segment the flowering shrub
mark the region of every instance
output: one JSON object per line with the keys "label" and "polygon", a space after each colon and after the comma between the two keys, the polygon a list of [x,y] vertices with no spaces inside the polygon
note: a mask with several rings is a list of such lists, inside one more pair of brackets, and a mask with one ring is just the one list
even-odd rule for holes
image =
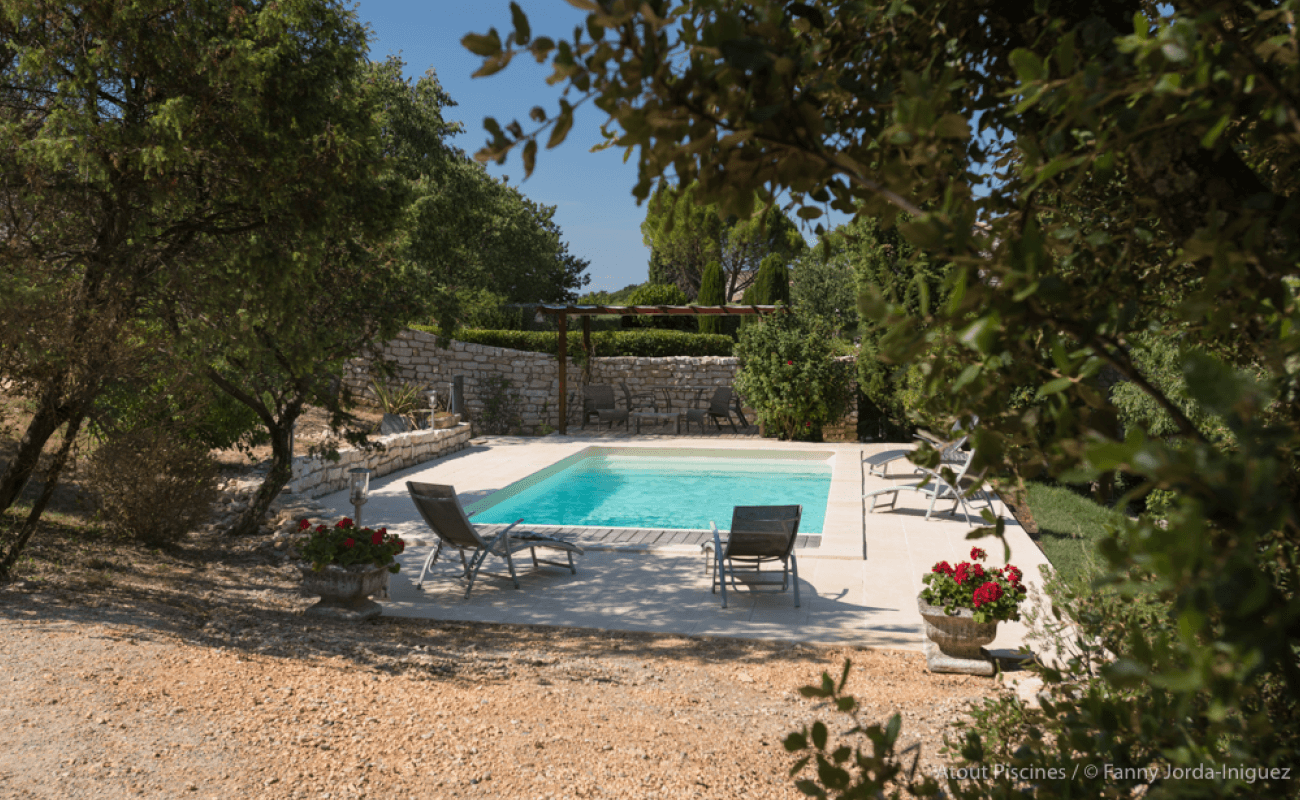
{"label": "flowering shrub", "polygon": [[850,399],[847,366],[835,360],[836,352],[831,332],[822,320],[783,313],[766,318],[742,331],[736,350],[741,366],[735,386],[768,431],[788,440],[821,441],[822,426],[836,422],[844,416]]}
{"label": "flowering shrub", "polygon": [[299,521],[299,532],[311,530],[310,534],[297,542],[296,546],[303,559],[311,563],[314,570],[320,570],[331,564],[342,567],[363,564],[385,567],[392,573],[397,573],[400,567],[394,556],[404,551],[405,543],[399,536],[387,533],[386,529],[357,528],[351,518],[343,518],[331,528],[321,523],[312,529],[310,522],[305,518]]}
{"label": "flowering shrub", "polygon": [[975,546],[970,552],[971,562],[962,562],[953,568],[947,561],[938,562],[922,580],[927,586],[920,595],[923,600],[933,606],[942,606],[946,614],[953,614],[956,609],[967,608],[972,610],[974,621],[980,623],[1019,619],[1018,604],[1027,592],[1021,581],[1022,571],[1013,565],[987,570],[980,564],[986,557],[985,551]]}

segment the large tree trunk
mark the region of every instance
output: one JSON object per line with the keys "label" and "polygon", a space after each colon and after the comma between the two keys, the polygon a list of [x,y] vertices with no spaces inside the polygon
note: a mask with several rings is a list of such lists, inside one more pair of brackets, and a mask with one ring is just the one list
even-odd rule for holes
{"label": "large tree trunk", "polygon": [[83,414],[77,413],[68,423],[63,443],[46,475],[44,487],[35,502],[17,537],[0,563],[0,579],[7,579],[22,552],[34,533],[38,523],[53,494],[62,471],[66,464],[84,418]]}
{"label": "large tree trunk", "polygon": [[266,423],[272,446],[272,461],[270,470],[254,496],[253,500],[228,533],[232,536],[245,536],[257,533],[272,504],[292,478],[291,433],[298,414],[296,410],[291,416],[287,414],[283,420]]}
{"label": "large tree trunk", "polygon": [[36,468],[45,446],[53,435],[69,418],[67,410],[60,407],[62,379],[56,379],[50,387],[42,394],[37,412],[30,422],[15,454],[0,477],[0,513],[11,507],[18,499]]}

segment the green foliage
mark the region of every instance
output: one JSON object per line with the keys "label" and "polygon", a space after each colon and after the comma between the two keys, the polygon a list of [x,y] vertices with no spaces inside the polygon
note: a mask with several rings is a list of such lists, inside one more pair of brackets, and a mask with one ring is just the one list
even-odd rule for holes
{"label": "green foliage", "polygon": [[[820,685],[800,687],[800,694],[805,697],[823,700],[848,719],[847,736],[853,737],[851,745],[832,739],[830,727],[819,721],[798,732],[789,734],[783,741],[783,747],[789,753],[801,756],[790,770],[790,777],[798,776],[811,765],[815,765],[814,778],[796,779],[795,786],[806,796],[824,799],[832,795],[848,798],[883,797],[887,789],[894,798],[902,785],[914,796],[924,797],[935,796],[938,788],[933,778],[924,775],[918,780],[915,759],[910,770],[904,770],[900,763],[918,748],[918,744],[896,754],[895,747],[902,728],[900,715],[894,713],[884,726],[866,724],[862,718],[862,708],[853,696],[843,693],[851,671],[851,660],[846,659],[839,681],[833,680],[828,673],[823,673]],[[863,737],[872,744],[869,753],[862,748]]]}
{"label": "green foliage", "polygon": [[395,534],[389,534],[386,529],[357,528],[353,520],[345,517],[332,527],[322,524],[313,527],[305,517],[299,523],[299,531],[311,531],[295,543],[298,554],[318,572],[330,565],[345,567],[366,564],[386,568],[388,572],[396,574],[400,569],[400,565],[394,556],[404,552],[405,542]]}
{"label": "green foliage", "polygon": [[[717,261],[711,261],[706,266],[702,276],[699,294],[696,301],[698,305],[724,305],[727,301],[725,291],[725,280],[721,266]],[[717,316],[698,316],[698,331],[703,334],[723,334],[723,317]]]}
{"label": "green foliage", "polygon": [[827,254],[827,248],[820,244],[809,253],[795,262],[792,270],[791,303],[800,313],[821,318],[835,331],[855,331],[858,327],[858,319],[854,271],[848,258],[842,253]]}
{"label": "green foliage", "polygon": [[[0,206],[5,222],[3,288],[0,292],[0,368],[16,390],[39,401],[19,451],[0,476],[0,509],[10,507],[55,430],[79,426],[109,382],[124,379],[140,327],[174,327],[204,311],[182,303],[193,288],[221,280],[236,308],[246,296],[296,287],[341,211],[384,218],[392,204],[375,202],[373,210],[342,208],[359,186],[372,180],[374,129],[354,90],[365,66],[366,31],[351,12],[328,0],[299,0],[232,7],[230,3],[199,0],[184,6],[144,0],[95,9],[17,0],[0,8],[0,37],[7,53],[0,67]],[[251,332],[262,320],[240,308],[228,321]],[[281,260],[273,250],[289,239],[296,243]]]}
{"label": "green foliage", "polygon": [[821,427],[843,418],[849,398],[848,370],[844,363],[836,361],[829,331],[821,320],[784,313],[778,313],[742,330],[735,352],[741,366],[736,378],[736,388],[767,429],[788,440],[821,441]]}
{"label": "green foliage", "polygon": [[[580,305],[626,305],[628,297],[644,284],[632,284],[613,292],[601,291],[589,292],[579,297],[576,303]],[[663,282],[651,280],[651,283]]]}
{"label": "green foliage", "polygon": [[218,466],[205,444],[177,435],[177,431],[166,425],[115,432],[97,447],[82,473],[82,483],[95,495],[98,514],[108,528],[145,544],[154,546],[174,543],[207,521],[217,497]]}
{"label": "green foliage", "polygon": [[403,417],[413,421],[416,410],[427,408],[427,400],[424,395],[426,390],[416,384],[404,383],[392,387],[386,383],[373,380],[370,387],[375,396],[380,408],[384,413]]}
{"label": "green foliage", "polygon": [[495,375],[485,378],[480,388],[484,408],[477,418],[478,426],[483,433],[501,435],[517,432],[522,423],[521,411],[523,403],[522,395],[516,386],[505,376]]}
{"label": "green foliage", "polygon": [[[653,357],[692,356],[732,356],[733,343],[730,337],[648,329],[628,331],[593,331],[591,338],[595,348],[602,357],[625,356]],[[456,338],[461,341],[516,350],[553,354],[557,352],[558,334],[554,332],[491,331],[463,330],[457,332]],[[581,332],[569,331],[567,335],[567,352],[575,355],[581,351],[582,337]],[[437,332],[427,327],[413,325],[411,329]]]}
{"label": "green foliage", "polygon": [[[626,299],[626,304],[630,306],[684,306],[689,302],[685,294],[677,286],[668,284],[646,284],[633,291]],[[663,330],[694,330],[696,326],[693,318],[689,316],[663,316],[642,315],[625,318],[632,325],[643,327],[650,327]]]}
{"label": "green foliage", "polygon": [[651,248],[650,283],[674,283],[689,297],[698,298],[704,269],[709,263],[718,262],[724,273],[724,297],[729,298],[751,282],[763,258],[777,253],[787,262],[806,250],[806,245],[794,224],[779,207],[766,206],[744,216],[722,215],[716,204],[698,201],[698,186],[693,184],[679,190],[661,186],[651,198],[642,230],[645,244]]}
{"label": "green foliage", "polygon": [[779,254],[772,254],[762,259],[753,289],[754,302],[759,305],[790,305],[790,289],[789,272],[785,261]]}
{"label": "green foliage", "polygon": [[[1170,609],[1169,625],[1121,625],[1108,662],[1093,675],[1072,667],[1048,676],[1054,696],[1041,727],[1010,718],[1003,730],[1016,749],[992,754],[976,736],[961,745],[964,758],[988,769],[989,779],[947,787],[955,797],[1010,796],[1027,787],[1036,797],[1277,796],[1295,793],[1292,785],[1251,771],[1193,784],[1120,779],[1080,767],[1262,769],[1289,765],[1300,737],[1300,668],[1294,644],[1300,631],[1300,316],[1295,265],[1300,262],[1300,153],[1293,86],[1300,83],[1300,53],[1292,29],[1298,0],[1253,5],[1225,0],[1161,5],[1145,1],[852,3],[841,0],[686,0],[678,4],[604,4],[588,18],[592,41],[532,40],[531,54],[554,63],[554,81],[588,96],[608,115],[609,142],[637,157],[640,199],[670,176],[725,213],[748,217],[760,192],[781,193],[802,219],[817,219],[826,205],[897,231],[924,258],[892,261],[941,267],[941,296],[925,280],[871,290],[862,311],[883,334],[871,352],[887,368],[919,364],[923,381],[916,413],[937,417],[978,414],[975,467],[1008,482],[1045,473],[1065,482],[1134,483],[1133,496],[1164,490],[1176,498],[1160,524],[1144,515],[1101,543],[1106,583],[1125,595],[1148,592]],[[1149,335],[1187,343],[1177,362],[1189,399],[1227,431],[1221,438],[1201,428],[1170,386],[1146,379],[1134,356]],[[1117,405],[1097,388],[1103,369],[1119,373],[1167,415],[1173,432],[1154,438],[1137,426],[1122,430]],[[487,121],[492,140],[480,156],[500,159],[533,133]],[[849,797],[855,789],[830,772],[818,790]],[[1041,770],[1030,788],[1008,775],[1006,767]]]}

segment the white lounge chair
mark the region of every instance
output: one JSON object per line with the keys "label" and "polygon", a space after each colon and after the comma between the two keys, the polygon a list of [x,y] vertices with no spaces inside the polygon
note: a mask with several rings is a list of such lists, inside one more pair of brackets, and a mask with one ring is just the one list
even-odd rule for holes
{"label": "white lounge chair", "polygon": [[[949,515],[954,515],[959,505],[963,510],[968,524],[972,524],[970,508],[967,502],[967,495],[981,495],[992,507],[992,497],[983,485],[983,471],[973,475],[968,472],[974,458],[974,451],[963,453],[964,459],[960,465],[942,464],[935,470],[917,467],[925,477],[920,483],[893,486],[866,493],[863,497],[872,499],[871,512],[875,512],[878,507],[894,509],[901,491],[914,491],[930,501],[925,517],[927,522],[931,517],[939,500],[953,501],[953,507],[948,511]],[[946,465],[954,476],[949,480],[944,477],[943,470]],[[887,506],[881,504],[881,499],[888,495],[891,499]]]}

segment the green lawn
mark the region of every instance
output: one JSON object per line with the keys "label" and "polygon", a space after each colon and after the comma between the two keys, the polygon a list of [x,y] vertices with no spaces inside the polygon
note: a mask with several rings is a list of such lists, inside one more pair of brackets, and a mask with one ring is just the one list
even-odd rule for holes
{"label": "green lawn", "polygon": [[1118,511],[1102,506],[1063,487],[1028,483],[1028,504],[1040,529],[1039,540],[1046,554],[1059,574],[1068,581],[1089,572],[1089,565],[1101,562],[1101,557],[1096,551],[1096,543],[1107,534],[1106,524],[1116,525],[1124,518]]}

